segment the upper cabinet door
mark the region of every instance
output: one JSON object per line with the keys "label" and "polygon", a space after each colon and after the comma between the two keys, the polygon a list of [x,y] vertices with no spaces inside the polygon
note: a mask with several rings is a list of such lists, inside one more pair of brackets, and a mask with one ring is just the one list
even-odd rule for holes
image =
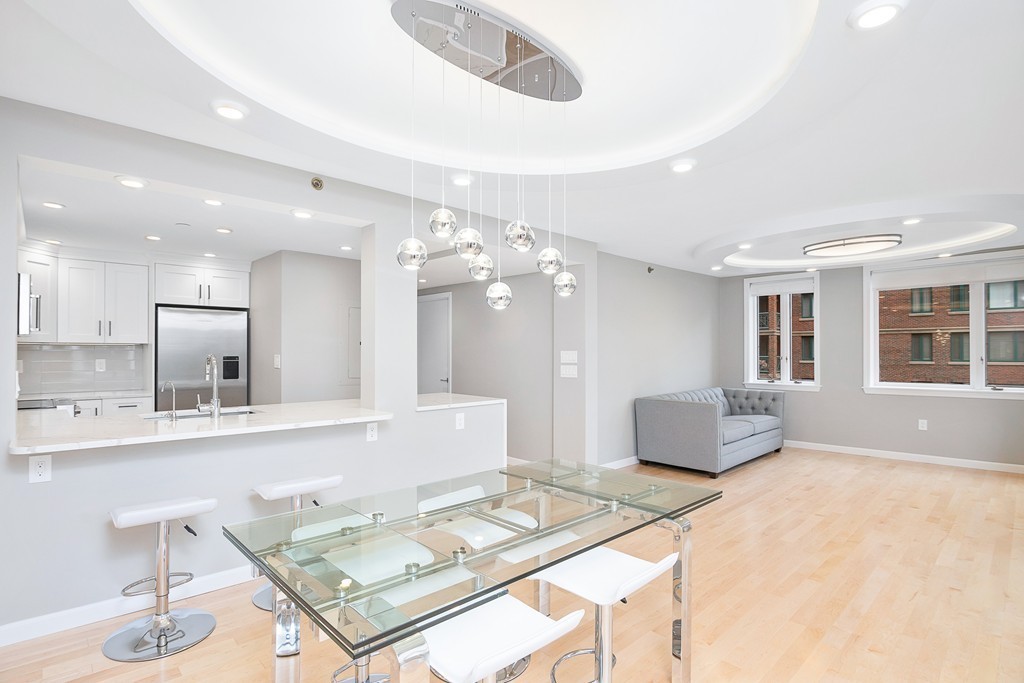
{"label": "upper cabinet door", "polygon": [[104,263],[100,262],[65,259],[58,259],[58,279],[59,293],[57,305],[58,319],[57,336],[58,342],[75,343],[102,343],[105,335],[104,294]]}
{"label": "upper cabinet door", "polygon": [[18,250],[18,273],[28,273],[31,277],[30,334],[18,336],[18,343],[45,343],[57,341],[57,300],[58,259],[54,256]]}
{"label": "upper cabinet door", "polygon": [[117,344],[144,344],[149,342],[149,300],[148,291],[149,271],[147,266],[107,263],[105,271],[105,318],[104,329],[106,343]]}
{"label": "upper cabinet door", "polygon": [[177,266],[165,264],[155,264],[155,301],[159,304],[206,305],[206,299],[204,269],[186,266]]}
{"label": "upper cabinet door", "polygon": [[216,270],[206,269],[206,297],[205,304],[211,306],[245,308],[249,306],[249,272]]}

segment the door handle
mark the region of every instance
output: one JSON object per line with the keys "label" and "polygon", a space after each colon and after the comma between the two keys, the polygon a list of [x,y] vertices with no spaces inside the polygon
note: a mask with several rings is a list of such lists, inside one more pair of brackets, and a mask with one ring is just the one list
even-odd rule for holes
{"label": "door handle", "polygon": [[112,336],[112,321],[108,321],[108,337]]}
{"label": "door handle", "polygon": [[202,286],[200,283],[198,286],[199,291],[198,292],[198,296],[199,300],[202,300]]}
{"label": "door handle", "polygon": [[97,336],[102,337],[102,320],[98,320],[98,327]]}
{"label": "door handle", "polygon": [[207,301],[208,301],[212,298],[211,291],[211,285],[207,285]]}
{"label": "door handle", "polygon": [[35,294],[31,294],[29,298],[30,312],[30,332],[36,331],[40,331],[41,321],[41,295]]}
{"label": "door handle", "polygon": [[448,383],[449,381],[449,379],[448,378],[444,378],[440,380],[441,382]]}

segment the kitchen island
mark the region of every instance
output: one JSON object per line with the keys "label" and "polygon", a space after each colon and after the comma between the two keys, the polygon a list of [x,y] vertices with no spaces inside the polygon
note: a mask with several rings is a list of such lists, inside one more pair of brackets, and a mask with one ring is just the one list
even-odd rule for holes
{"label": "kitchen island", "polygon": [[225,408],[223,414],[216,420],[207,415],[194,415],[195,411],[180,410],[178,419],[172,420],[164,414],[99,417],[72,417],[67,411],[51,410],[29,410],[17,411],[16,438],[9,443],[9,454],[26,455],[217,437],[231,435],[382,421],[392,419],[393,413],[362,408],[358,399],[340,400],[248,406],[248,412],[228,412],[233,408]]}

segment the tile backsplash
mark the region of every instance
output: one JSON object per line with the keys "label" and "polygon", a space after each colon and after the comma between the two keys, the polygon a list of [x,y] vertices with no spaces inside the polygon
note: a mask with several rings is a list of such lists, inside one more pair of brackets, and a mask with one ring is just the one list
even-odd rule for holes
{"label": "tile backsplash", "polygon": [[18,350],[20,394],[56,394],[77,392],[141,390],[146,386],[145,345],[70,345],[18,344]]}

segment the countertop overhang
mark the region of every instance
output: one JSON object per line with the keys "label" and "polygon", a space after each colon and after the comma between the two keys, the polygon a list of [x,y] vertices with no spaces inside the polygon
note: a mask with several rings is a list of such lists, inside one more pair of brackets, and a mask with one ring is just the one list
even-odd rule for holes
{"label": "countertop overhang", "polygon": [[105,417],[73,417],[65,411],[51,410],[18,410],[16,429],[17,437],[9,443],[9,453],[13,455],[27,455],[205,438],[243,434],[392,420],[393,413],[362,408],[358,399],[340,400],[248,406],[253,412],[245,414],[226,414],[215,420],[211,418],[192,418],[173,421],[165,418],[149,419],[136,415]]}

